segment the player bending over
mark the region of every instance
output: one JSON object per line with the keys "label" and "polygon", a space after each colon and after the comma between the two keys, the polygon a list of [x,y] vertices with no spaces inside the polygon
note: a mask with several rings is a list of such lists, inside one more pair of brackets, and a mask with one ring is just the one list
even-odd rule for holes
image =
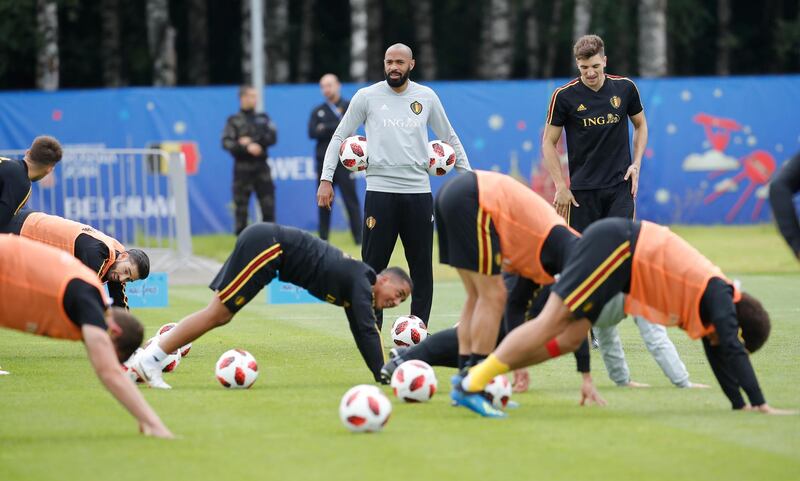
{"label": "player bending over", "polygon": [[[750,409],[769,414],[786,414],[791,412],[771,408],[764,398],[748,355],[758,350],[767,340],[770,329],[769,316],[757,300],[739,289],[711,262],[668,228],[648,222],[636,222],[626,219],[604,219],[592,225],[577,244],[562,274],[540,315],[508,335],[485,362],[473,368],[453,392],[455,398],[483,398],[482,390],[493,377],[509,370],[544,362],[576,347],[597,320],[603,306],[621,291],[626,294],[624,310],[627,314],[640,315],[658,324],[681,327],[691,339],[702,339],[707,358],[722,389],[734,409]],[[493,417],[506,415],[498,412],[474,410],[480,414]],[[739,390],[745,391],[750,402],[748,407]],[[475,401],[464,404],[471,408],[480,404]]]}
{"label": "player bending over", "polygon": [[150,261],[146,253],[139,249],[127,249],[117,240],[87,225],[57,216],[25,209],[14,217],[9,224],[9,232],[20,235],[58,248],[74,256],[96,273],[101,282],[105,283],[115,306],[128,308],[125,292],[125,282],[148,278],[150,269]]}
{"label": "player bending over", "polygon": [[120,363],[129,357],[141,343],[144,329],[137,319],[123,309],[108,308],[102,286],[94,273],[74,258],[52,247],[27,239],[11,235],[0,235],[0,326],[47,337],[84,342],[91,364],[101,382],[111,393],[139,422],[140,432],[146,435],[171,439],[172,435],[120,367]]}
{"label": "player bending over", "polygon": [[174,328],[151,344],[133,360],[132,366],[150,386],[167,390],[171,387],[162,380],[160,363],[168,353],[198,338],[210,330],[225,324],[265,286],[277,276],[281,280],[306,289],[317,298],[344,308],[355,342],[375,380],[380,382],[380,370],[384,362],[383,348],[375,317],[375,311],[395,307],[407,299],[412,291],[412,283],[408,275],[399,267],[389,267],[377,275],[366,263],[352,259],[328,243],[298,229],[270,223],[249,225],[238,237],[233,251],[209,287],[216,293],[207,307],[186,317]]}

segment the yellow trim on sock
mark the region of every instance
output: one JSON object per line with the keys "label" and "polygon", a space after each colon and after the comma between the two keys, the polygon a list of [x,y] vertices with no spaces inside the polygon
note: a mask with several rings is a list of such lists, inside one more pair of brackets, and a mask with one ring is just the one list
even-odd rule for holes
{"label": "yellow trim on sock", "polygon": [[502,362],[492,353],[484,361],[477,365],[470,368],[468,376],[465,380],[468,391],[473,392],[481,391],[498,375],[506,373],[510,371],[510,366]]}

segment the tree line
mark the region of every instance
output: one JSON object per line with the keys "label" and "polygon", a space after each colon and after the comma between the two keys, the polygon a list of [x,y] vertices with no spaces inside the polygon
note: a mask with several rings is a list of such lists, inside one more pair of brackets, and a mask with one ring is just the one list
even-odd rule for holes
{"label": "tree line", "polygon": [[[266,83],[313,83],[325,72],[335,72],[345,81],[369,81],[382,79],[382,54],[387,46],[398,41],[409,44],[415,51],[417,79],[506,79],[566,77],[575,75],[571,46],[577,36],[592,32],[604,37],[611,73],[634,76],[762,74],[800,72],[800,0],[537,0],[265,0],[265,52],[267,60]],[[250,79],[250,0],[0,0],[0,89],[56,89],[61,88],[238,84]]]}

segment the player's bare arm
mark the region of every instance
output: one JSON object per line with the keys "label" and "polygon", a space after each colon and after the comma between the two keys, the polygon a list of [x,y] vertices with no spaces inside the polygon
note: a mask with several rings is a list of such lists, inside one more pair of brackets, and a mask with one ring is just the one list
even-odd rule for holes
{"label": "player's bare arm", "polygon": [[631,195],[636,198],[638,190],[638,183],[641,167],[642,159],[646,148],[648,137],[648,129],[644,111],[642,111],[637,114],[630,117],[634,127],[633,144],[634,148],[633,157],[633,161],[631,165],[628,169],[623,180],[631,179]]}
{"label": "player's bare arm", "polygon": [[174,438],[174,436],[163,423],[141,394],[138,389],[122,372],[111,340],[106,332],[100,328],[92,325],[83,325],[81,330],[90,361],[98,377],[103,384],[120,403],[138,420],[140,430],[144,435],[162,438]]}
{"label": "player's bare arm", "polygon": [[557,145],[562,134],[563,127],[550,125],[546,125],[542,143],[543,157],[543,164],[553,180],[556,190],[555,197],[553,203],[559,215],[567,219],[570,205],[579,206],[571,191],[567,188],[565,179],[562,174],[560,161],[557,149]]}

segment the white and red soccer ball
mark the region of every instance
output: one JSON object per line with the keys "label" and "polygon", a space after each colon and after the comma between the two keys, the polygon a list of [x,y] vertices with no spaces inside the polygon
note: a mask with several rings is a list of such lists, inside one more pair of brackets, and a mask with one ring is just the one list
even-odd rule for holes
{"label": "white and red soccer ball", "polygon": [[351,136],[344,140],[341,145],[339,151],[339,157],[340,161],[345,168],[351,171],[356,172],[366,170],[368,166],[368,158],[367,139],[363,136]]}
{"label": "white and red soccer ball", "polygon": [[428,143],[428,154],[429,160],[428,171],[430,175],[437,176],[442,176],[447,174],[455,166],[456,160],[456,154],[454,148],[447,143],[439,140],[435,140]]}
{"label": "white and red soccer ball", "polygon": [[257,361],[249,352],[239,349],[231,349],[222,354],[215,365],[215,374],[218,381],[226,388],[239,389],[243,389],[250,388],[259,376]]}
{"label": "white and red soccer ball", "polygon": [[[177,323],[172,322],[161,326],[157,332],[157,336],[162,336],[168,332],[176,326],[177,326]],[[191,342],[180,348],[181,357],[187,357],[192,346]]]}
{"label": "white and red soccer ball", "polygon": [[392,411],[391,403],[378,387],[371,385],[357,385],[346,392],[340,401],[339,412],[340,420],[348,430],[355,432],[376,432],[381,430],[388,421]]}
{"label": "white and red soccer ball", "polygon": [[396,346],[406,347],[420,343],[427,337],[428,333],[425,324],[419,317],[412,315],[398,317],[393,324],[391,330],[391,334],[393,342]]}
{"label": "white and red soccer ball", "polygon": [[[181,355],[180,348],[176,350],[167,354],[166,358],[161,362],[162,372],[168,373],[174,371],[181,362]],[[142,347],[146,349],[152,342],[157,342],[160,336],[156,335],[146,341]]]}
{"label": "white and red soccer ball", "polygon": [[391,380],[391,386],[396,397],[406,402],[427,402],[432,398],[437,388],[437,380],[434,372],[431,366],[424,361],[416,360],[410,360],[403,363],[393,372]]}
{"label": "white and red soccer ball", "polygon": [[512,395],[512,386],[508,379],[505,375],[497,375],[484,389],[495,408],[501,409],[505,409]]}

